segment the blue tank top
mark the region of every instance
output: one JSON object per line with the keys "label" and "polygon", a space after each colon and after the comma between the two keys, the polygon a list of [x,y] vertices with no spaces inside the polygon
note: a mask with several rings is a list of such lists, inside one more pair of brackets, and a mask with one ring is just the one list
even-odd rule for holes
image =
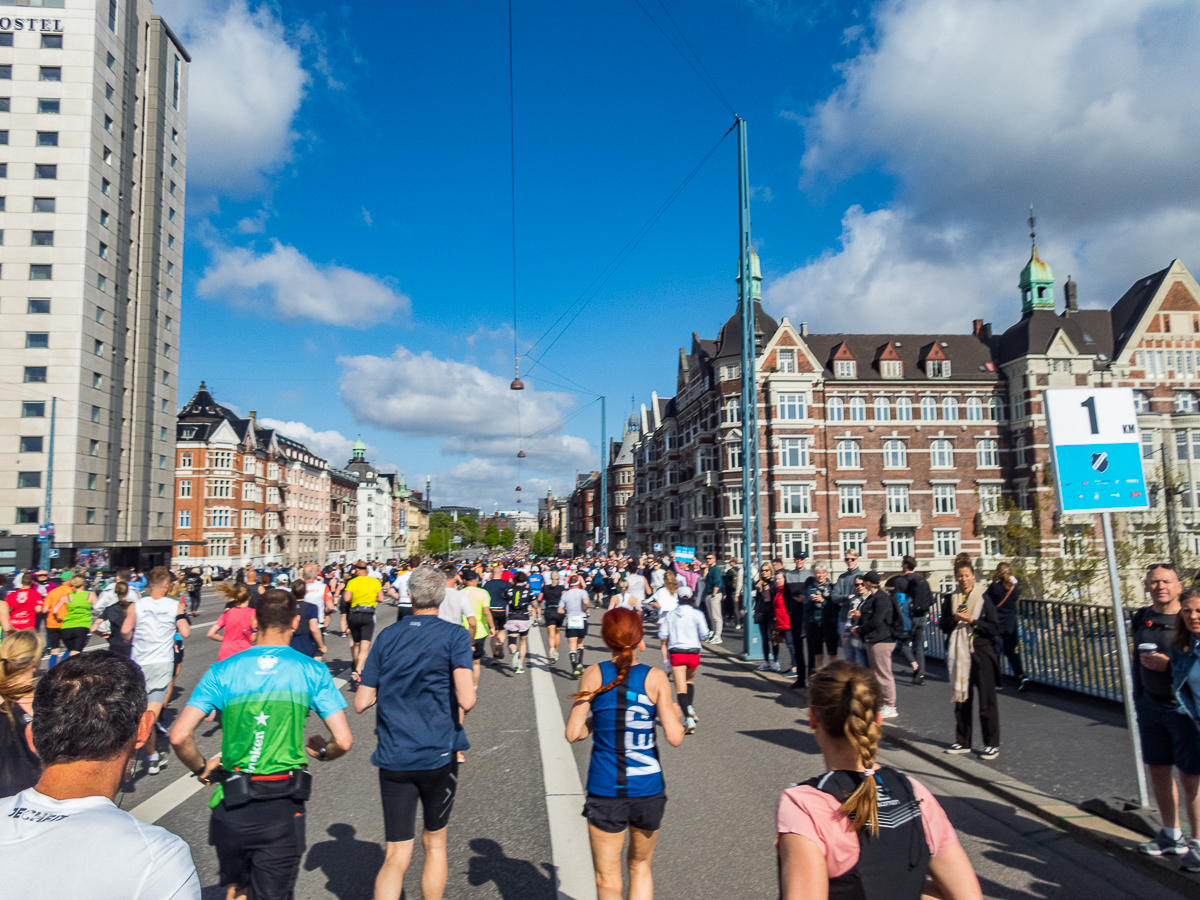
{"label": "blue tank top", "polygon": [[[588,772],[587,789],[589,794],[606,797],[647,797],[664,793],[664,783],[656,746],[655,705],[645,694],[645,679],[650,670],[649,666],[640,664],[632,667],[625,682],[595,697],[591,702],[593,723],[593,748]],[[602,684],[607,684],[616,678],[616,666],[610,661],[600,663]]]}

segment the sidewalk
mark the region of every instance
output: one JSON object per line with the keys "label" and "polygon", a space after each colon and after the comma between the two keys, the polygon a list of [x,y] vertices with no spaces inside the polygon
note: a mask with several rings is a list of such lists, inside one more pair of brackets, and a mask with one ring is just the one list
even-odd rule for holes
{"label": "sidewalk", "polygon": [[[1001,757],[983,765],[1075,804],[1097,797],[1137,799],[1136,773],[1123,707],[1116,703],[1034,684],[1026,692],[1018,692],[1015,682],[1008,680],[999,695],[1001,727]],[[898,655],[894,657],[899,718],[889,721],[911,735],[945,748],[954,741],[952,694],[944,661],[928,659],[925,685],[917,688],[911,684],[911,672]],[[725,628],[722,645],[711,649],[739,656],[743,647],[742,632]],[[976,751],[983,745],[976,715],[974,745]],[[786,668],[791,658],[783,645],[781,666]]]}

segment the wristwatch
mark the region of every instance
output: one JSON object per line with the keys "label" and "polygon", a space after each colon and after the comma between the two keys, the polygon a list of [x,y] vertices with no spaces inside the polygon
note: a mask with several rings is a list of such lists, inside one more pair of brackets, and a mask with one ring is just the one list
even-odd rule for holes
{"label": "wristwatch", "polygon": [[207,766],[208,760],[205,758],[200,767],[194,770],[192,774],[196,777],[199,777],[204,771]]}
{"label": "wristwatch", "polygon": [[328,744],[324,744],[326,745],[322,745],[318,751],[318,758],[322,761],[329,761],[328,750]]}

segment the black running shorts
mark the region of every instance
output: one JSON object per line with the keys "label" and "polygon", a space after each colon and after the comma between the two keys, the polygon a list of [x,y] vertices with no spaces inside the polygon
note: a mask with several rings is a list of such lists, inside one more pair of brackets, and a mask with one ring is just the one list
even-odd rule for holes
{"label": "black running shorts", "polygon": [[213,809],[210,821],[209,842],[216,850],[219,865],[220,885],[248,887],[254,900],[290,900],[293,896],[301,859],[306,848],[304,803],[290,798],[255,800],[235,809],[227,809],[223,801]]}
{"label": "black running shorts", "polygon": [[47,649],[54,650],[62,648],[61,628],[56,628],[46,627],[47,643]]}
{"label": "black running shorts", "polygon": [[68,651],[77,653],[82,652],[87,645],[90,629],[86,627],[61,628],[61,634],[62,642]]}
{"label": "black running shorts", "polygon": [[557,607],[547,607],[544,614],[546,626],[562,627],[565,619],[565,613],[559,612]]}
{"label": "black running shorts", "polygon": [[659,831],[668,797],[664,794],[647,797],[604,797],[588,793],[582,814],[592,826],[603,832],[613,834],[621,833],[630,827],[648,831]]}
{"label": "black running shorts", "polygon": [[473,660],[480,660],[484,658],[485,650],[486,638],[478,638],[473,641]]}
{"label": "black running shorts", "polygon": [[385,822],[385,840],[389,843],[410,841],[415,838],[416,813],[418,798],[422,806],[424,829],[428,831],[438,831],[447,827],[456,794],[458,778],[458,762],[453,761],[444,767],[428,770],[395,771],[379,769],[380,788]]}
{"label": "black running shorts", "polygon": [[507,619],[507,611],[493,609],[491,610],[494,624],[497,631],[503,631],[505,623]]}
{"label": "black running shorts", "polygon": [[349,614],[348,620],[352,642],[372,641],[375,624],[375,614],[374,607],[370,607],[370,612],[357,609],[352,609]]}

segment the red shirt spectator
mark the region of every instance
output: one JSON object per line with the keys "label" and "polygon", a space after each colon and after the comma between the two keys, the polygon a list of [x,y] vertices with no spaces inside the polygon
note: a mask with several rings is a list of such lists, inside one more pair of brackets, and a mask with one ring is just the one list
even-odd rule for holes
{"label": "red shirt spectator", "polygon": [[43,600],[41,593],[34,587],[30,586],[28,576],[24,576],[22,588],[9,592],[4,601],[8,607],[9,630],[31,629],[35,627],[37,614]]}
{"label": "red shirt spectator", "polygon": [[784,591],[782,586],[778,586],[775,591],[774,596],[773,605],[775,617],[775,626],[780,629],[786,631],[791,629],[790,619],[784,599]]}

